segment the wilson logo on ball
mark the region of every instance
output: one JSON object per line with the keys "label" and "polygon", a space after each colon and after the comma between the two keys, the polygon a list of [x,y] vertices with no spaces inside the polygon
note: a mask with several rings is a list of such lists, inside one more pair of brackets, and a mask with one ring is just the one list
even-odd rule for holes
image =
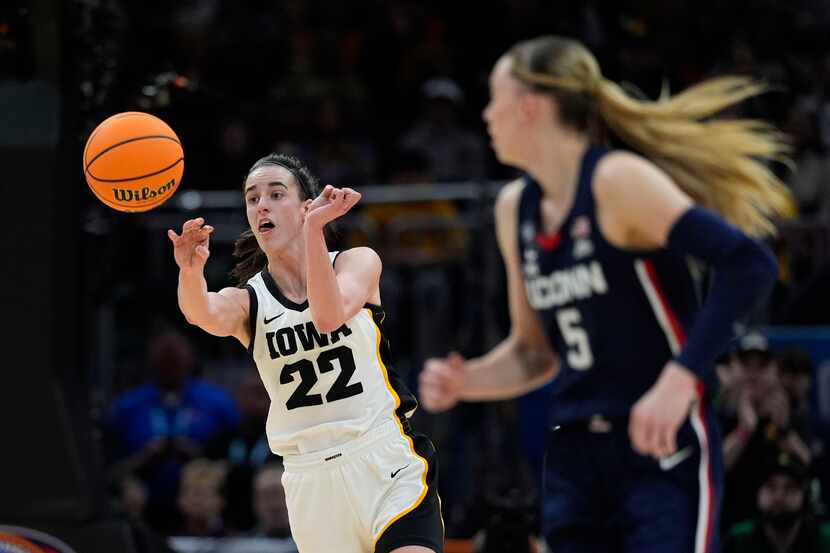
{"label": "wilson logo on ball", "polygon": [[131,212],[147,211],[160,205],[172,196],[181,181],[184,166],[183,151],[180,141],[174,132],[164,121],[150,114],[139,112],[126,112],[112,116],[101,123],[91,134],[86,145],[83,158],[85,178],[91,190],[105,204],[117,210]]}
{"label": "wilson logo on ball", "polygon": [[171,180],[156,189],[152,189],[145,187],[139,190],[113,188],[113,195],[116,202],[145,202],[153,199],[166,193],[174,188],[176,184],[175,180]]}

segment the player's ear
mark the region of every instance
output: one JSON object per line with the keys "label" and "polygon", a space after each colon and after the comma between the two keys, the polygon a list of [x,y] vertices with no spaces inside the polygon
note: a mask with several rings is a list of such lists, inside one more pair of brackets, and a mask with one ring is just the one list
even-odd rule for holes
{"label": "player's ear", "polygon": [[302,206],[302,212],[304,215],[308,213],[309,209],[310,206],[313,200],[311,199],[307,199],[303,201]]}
{"label": "player's ear", "polygon": [[520,117],[523,122],[526,122],[532,120],[538,112],[538,98],[533,94],[522,94],[517,101],[518,105],[517,106]]}

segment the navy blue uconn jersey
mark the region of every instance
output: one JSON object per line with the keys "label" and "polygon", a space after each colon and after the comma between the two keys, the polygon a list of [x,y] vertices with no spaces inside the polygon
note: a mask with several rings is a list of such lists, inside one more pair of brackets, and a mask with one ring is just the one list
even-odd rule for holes
{"label": "navy blue uconn jersey", "polygon": [[541,187],[527,175],[519,206],[519,253],[527,296],[560,360],[561,369],[552,386],[550,424],[556,424],[589,418],[597,414],[609,417],[627,416],[632,407],[655,382],[663,367],[681,347],[702,301],[696,267],[686,258],[664,250],[635,252],[618,249],[606,241],[599,228],[592,188],[592,179],[597,162],[608,150],[597,145],[588,148],[583,158],[573,205],[555,236],[545,236],[540,216]]}

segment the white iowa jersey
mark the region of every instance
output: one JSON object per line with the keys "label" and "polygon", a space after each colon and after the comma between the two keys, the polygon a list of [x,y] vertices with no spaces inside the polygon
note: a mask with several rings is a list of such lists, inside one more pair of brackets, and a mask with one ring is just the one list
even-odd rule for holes
{"label": "white iowa jersey", "polygon": [[[250,279],[246,285],[251,301],[249,326],[252,338],[249,348],[271,401],[266,427],[270,450],[281,456],[319,451],[347,442],[384,423],[400,416],[408,417],[417,407],[416,400],[388,365],[388,343],[381,330],[384,313],[379,306],[368,305],[338,329],[328,334],[318,332],[312,321],[308,302],[296,304],[283,296],[269,272],[265,269]],[[329,254],[334,262],[336,252]]]}

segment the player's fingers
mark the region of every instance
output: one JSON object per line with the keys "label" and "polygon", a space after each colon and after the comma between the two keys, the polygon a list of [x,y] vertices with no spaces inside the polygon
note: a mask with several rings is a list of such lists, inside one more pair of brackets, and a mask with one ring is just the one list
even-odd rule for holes
{"label": "player's fingers", "polygon": [[182,236],[190,236],[200,228],[193,221],[189,221],[183,225],[182,232]]}
{"label": "player's fingers", "polygon": [[646,448],[649,454],[656,458],[660,458],[668,455],[668,443],[666,440],[667,434],[666,427],[660,424],[659,421],[652,420],[648,426],[646,438],[647,444]]}
{"label": "player's fingers", "polygon": [[632,446],[635,450],[641,454],[647,454],[648,452],[647,427],[645,422],[637,409],[635,407],[629,422],[629,435]]}
{"label": "player's fingers", "polygon": [[195,251],[198,256],[203,260],[207,260],[209,256],[209,250],[206,246],[202,245],[200,245],[196,247]]}
{"label": "player's fingers", "polygon": [[673,425],[668,425],[660,431],[662,435],[660,440],[662,456],[668,456],[674,454],[677,449],[676,442],[677,428]]}
{"label": "player's fingers", "polygon": [[178,239],[181,237],[175,233],[172,229],[168,229],[167,234],[169,238],[173,243],[174,244],[176,244]]}
{"label": "player's fingers", "polygon": [[321,195],[325,198],[329,198],[334,188],[332,185],[326,185],[321,193]]}
{"label": "player's fingers", "polygon": [[436,370],[426,371],[422,373],[421,380],[422,383],[432,386],[444,386],[446,381],[446,376],[442,372],[440,368]]}
{"label": "player's fingers", "polygon": [[420,396],[422,404],[426,410],[433,413],[443,411],[449,408],[452,404],[453,400],[441,391],[434,389],[429,388],[422,390]]}
{"label": "player's fingers", "polygon": [[201,217],[197,217],[191,221],[191,226],[190,224],[189,230],[193,231],[197,231],[201,229],[205,223],[205,219]]}
{"label": "player's fingers", "polygon": [[420,397],[425,398],[428,402],[434,403],[438,401],[441,395],[441,388],[428,383],[421,383],[421,385],[419,388],[419,393]]}

